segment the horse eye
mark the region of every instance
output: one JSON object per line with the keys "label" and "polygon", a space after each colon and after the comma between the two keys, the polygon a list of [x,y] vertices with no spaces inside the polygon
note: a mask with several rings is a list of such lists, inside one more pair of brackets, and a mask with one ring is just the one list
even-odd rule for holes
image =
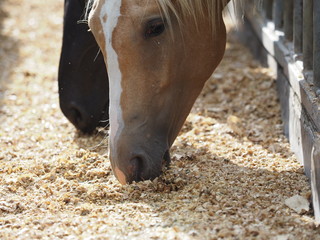
{"label": "horse eye", "polygon": [[165,29],[165,25],[162,19],[156,19],[148,22],[146,28],[145,32],[145,36],[146,38],[150,38],[158,36],[163,33]]}

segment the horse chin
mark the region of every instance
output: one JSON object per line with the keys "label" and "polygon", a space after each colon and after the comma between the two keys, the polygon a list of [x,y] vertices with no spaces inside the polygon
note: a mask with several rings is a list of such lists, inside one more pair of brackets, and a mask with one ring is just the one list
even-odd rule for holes
{"label": "horse chin", "polygon": [[72,122],[74,126],[84,134],[89,134],[89,135],[93,134],[98,126],[104,127],[105,125],[105,121],[98,120],[101,118],[93,118],[89,120],[89,121],[81,123],[82,124]]}
{"label": "horse chin", "polygon": [[170,152],[171,151],[167,150],[164,155],[163,157],[162,166],[167,168],[169,167],[171,162]]}

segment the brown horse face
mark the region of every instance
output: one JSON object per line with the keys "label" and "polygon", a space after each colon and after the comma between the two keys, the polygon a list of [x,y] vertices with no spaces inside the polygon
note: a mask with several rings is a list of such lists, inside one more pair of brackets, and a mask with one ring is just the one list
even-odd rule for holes
{"label": "brown horse face", "polygon": [[110,158],[115,175],[122,184],[154,178],[161,174],[162,165],[170,160],[169,150],[191,109],[205,82],[211,75],[223,56],[226,40],[226,33],[220,11],[217,15],[217,25],[213,34],[209,21],[205,17],[195,24],[194,19],[185,19],[180,26],[176,18],[172,17],[170,30],[167,21],[163,19],[156,0],[97,0],[94,5],[89,18],[89,24],[95,37],[103,52],[108,71],[110,84],[110,137],[109,142]]}

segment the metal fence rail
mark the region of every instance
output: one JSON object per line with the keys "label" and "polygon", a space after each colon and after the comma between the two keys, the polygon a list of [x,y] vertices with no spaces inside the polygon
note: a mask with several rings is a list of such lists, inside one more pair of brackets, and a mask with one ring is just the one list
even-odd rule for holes
{"label": "metal fence rail", "polygon": [[249,3],[258,2],[261,4],[253,4],[246,6],[245,27],[242,35],[246,41],[251,43],[248,46],[260,60],[274,71],[276,78],[276,82],[282,113],[282,117],[284,124],[284,131],[290,142],[291,148],[296,155],[298,160],[304,165],[306,175],[310,178],[312,193],[313,204],[316,221],[320,224],[320,0],[262,0],[252,1]]}
{"label": "metal fence rail", "polygon": [[274,22],[275,29],[283,31],[285,40],[293,44],[293,49],[295,54],[296,60],[299,59],[303,60],[303,67],[304,73],[308,75],[307,79],[311,78],[308,76],[313,76],[310,83],[313,87],[319,97],[320,93],[320,0],[264,0],[262,6],[259,10],[266,20]]}

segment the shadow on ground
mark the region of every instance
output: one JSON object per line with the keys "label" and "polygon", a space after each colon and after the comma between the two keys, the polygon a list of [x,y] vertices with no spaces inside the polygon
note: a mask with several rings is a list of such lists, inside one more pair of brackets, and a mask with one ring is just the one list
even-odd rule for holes
{"label": "shadow on ground", "polygon": [[2,114],[1,110],[4,104],[3,97],[4,99],[4,93],[6,90],[8,85],[11,81],[10,76],[13,69],[17,63],[19,52],[19,42],[7,33],[7,26],[4,26],[5,19],[9,17],[9,13],[5,11],[4,6],[6,4],[6,0],[2,0],[0,3],[0,118]]}

